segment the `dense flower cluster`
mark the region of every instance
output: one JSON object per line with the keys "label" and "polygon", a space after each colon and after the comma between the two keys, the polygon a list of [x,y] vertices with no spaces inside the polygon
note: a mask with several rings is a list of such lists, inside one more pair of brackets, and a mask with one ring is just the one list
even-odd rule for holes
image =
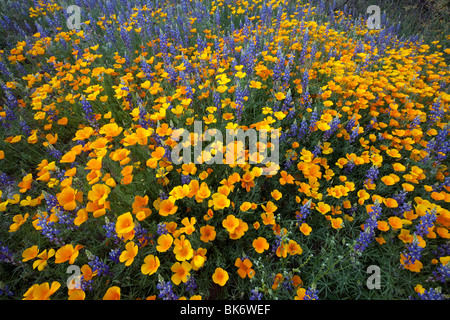
{"label": "dense flower cluster", "polygon": [[[1,273],[0,298],[47,299],[271,299],[317,300],[345,293],[358,297],[374,297],[378,292],[341,279],[363,274],[368,265],[379,263],[382,270],[396,270],[397,286],[382,290],[397,298],[443,299],[448,297],[450,202],[449,158],[450,152],[450,72],[446,63],[450,50],[437,41],[428,46],[416,37],[405,39],[398,34],[398,26],[383,22],[380,30],[367,28],[364,17],[357,18],[325,1],[249,0],[177,1],[139,0],[74,1],[80,8],[81,29],[67,29],[68,12],[54,0],[38,0],[15,3],[15,12],[24,17],[22,24],[2,13],[0,23],[3,32],[17,34],[17,39],[0,52],[0,237],[0,263],[7,271]],[[276,147],[270,139],[251,146],[217,139],[228,130],[279,130],[279,162],[255,162]],[[67,288],[63,281],[71,264],[80,267],[79,286]],[[175,162],[174,151],[183,146],[182,163]],[[226,150],[236,150],[234,162],[225,161]],[[213,128],[217,134],[214,138],[206,136]],[[200,121],[203,134],[194,131]],[[184,151],[202,149],[199,155]]]}

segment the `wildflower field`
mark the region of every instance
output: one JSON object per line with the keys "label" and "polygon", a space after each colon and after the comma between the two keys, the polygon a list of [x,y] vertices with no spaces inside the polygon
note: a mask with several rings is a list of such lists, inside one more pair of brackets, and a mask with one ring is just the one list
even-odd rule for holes
{"label": "wildflower field", "polygon": [[[369,28],[369,13],[352,14],[345,6],[339,9],[329,1],[231,0],[72,0],[2,1],[0,19],[0,261],[0,299],[33,299],[78,300],[123,299],[297,300],[318,299],[448,299],[450,266],[450,93],[450,34],[426,44],[422,36],[401,36],[399,21],[390,22],[382,13],[379,28]],[[219,139],[230,131],[257,132],[261,139],[254,145]],[[233,154],[233,162],[224,160],[227,154]],[[277,139],[269,133],[279,132]]]}

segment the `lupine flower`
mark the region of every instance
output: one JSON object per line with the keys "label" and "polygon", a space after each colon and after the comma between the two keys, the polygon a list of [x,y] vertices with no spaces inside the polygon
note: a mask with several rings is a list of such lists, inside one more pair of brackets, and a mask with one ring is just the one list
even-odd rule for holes
{"label": "lupine flower", "polygon": [[439,259],[441,263],[437,268],[437,269],[433,271],[433,278],[434,278],[439,281],[445,283],[450,276],[450,264],[448,263],[448,259],[444,259],[443,257],[439,258]]}
{"label": "lupine flower", "polygon": [[93,109],[90,103],[84,98],[82,99],[81,100],[81,104],[86,118],[89,122],[90,123],[94,123],[95,121],[95,116],[93,112]]}
{"label": "lupine flower", "polygon": [[434,223],[434,222],[437,218],[435,213],[437,209],[433,209],[431,212],[427,212],[427,214],[419,218],[420,221],[418,225],[416,225],[416,229],[415,234],[416,234],[423,237],[424,235],[428,235],[429,231],[429,229],[433,227]]}
{"label": "lupine flower", "polygon": [[263,296],[263,294],[259,292],[258,288],[254,289],[251,290],[251,295],[249,299],[252,300],[262,300]]}
{"label": "lupine flower", "polygon": [[[89,256],[89,260],[88,264],[92,269],[92,274],[94,274],[98,276],[109,275],[110,275],[109,267],[106,263],[102,262],[98,256],[90,255]],[[86,279],[86,274],[85,277]]]}
{"label": "lupine flower", "polygon": [[445,300],[444,296],[443,295],[439,290],[433,288],[429,288],[431,289],[426,290],[425,289],[423,293],[420,293],[418,294],[420,299],[423,300]]}
{"label": "lupine flower", "polygon": [[121,252],[120,248],[116,248],[118,249],[112,249],[109,254],[109,258],[115,263],[119,263],[119,259],[121,254]]}
{"label": "lupine flower", "polygon": [[314,288],[309,288],[305,291],[305,295],[303,300],[317,300],[319,299],[318,295],[318,291]]}
{"label": "lupine flower", "polygon": [[374,205],[367,206],[367,212],[369,213],[369,217],[366,221],[364,225],[364,230],[360,232],[360,234],[357,240],[357,244],[354,247],[356,251],[364,251],[370,244],[373,240],[375,236],[375,231],[377,228],[377,220],[381,214],[381,206],[377,200]]}
{"label": "lupine flower", "polygon": [[158,283],[157,288],[160,292],[158,296],[158,297],[163,299],[164,300],[177,300],[178,298],[178,296],[177,295],[173,293],[173,289],[172,282],[170,281],[165,282],[162,278],[160,278]]}
{"label": "lupine flower", "polygon": [[14,295],[14,292],[10,290],[9,286],[7,285],[3,286],[5,287],[0,288],[0,296],[5,295],[10,297]]}
{"label": "lupine flower", "polygon": [[[298,274],[313,274],[343,248],[351,254],[338,257],[341,272],[350,272],[345,264],[365,260],[370,245],[371,259],[385,258],[382,253],[394,253],[409,278],[444,283],[448,277],[448,238],[450,178],[446,164],[450,151],[448,115],[450,74],[445,60],[450,50],[436,41],[428,45],[417,35],[407,37],[400,34],[400,23],[389,24],[388,13],[381,16],[381,30],[370,30],[366,24],[369,14],[357,19],[348,4],[342,8],[322,0],[307,3],[283,1],[264,1],[259,4],[236,1],[171,1],[74,0],[81,10],[82,29],[64,30],[70,14],[55,1],[33,1],[30,7],[18,1],[5,4],[0,20],[5,49],[0,52],[0,122],[3,128],[0,155],[0,212],[9,243],[0,243],[0,263],[27,270],[26,278],[35,284],[26,293],[26,298],[68,298],[121,299],[121,289],[109,283],[112,278],[127,287],[123,263],[133,272],[139,267],[144,281],[130,295],[158,299],[199,298],[202,291],[212,298],[240,291],[241,298],[274,298],[315,299],[329,291],[302,282]],[[63,291],[35,279],[53,275],[67,263],[83,262],[79,252],[87,252],[79,289]],[[261,139],[253,145],[219,141],[227,129],[256,130],[262,139],[263,130],[280,130],[279,140],[263,143]],[[445,289],[415,287],[420,299],[446,297]],[[21,280],[5,276],[0,294],[15,292]],[[225,163],[221,157],[234,146],[240,146],[235,158],[245,163]],[[313,254],[296,264],[291,256],[317,251],[322,245],[328,254]],[[209,290],[233,283],[233,290]],[[180,164],[173,160],[177,148],[183,158]],[[235,265],[237,272],[225,272],[225,266]],[[196,120],[204,122],[201,132],[197,132]],[[171,268],[171,281],[161,277]],[[401,299],[407,290],[394,291]],[[204,143],[214,136],[206,151]],[[196,160],[189,164],[193,149]],[[278,150],[278,159],[269,159]],[[342,293],[350,294],[343,283]],[[407,275],[399,272],[399,282]]]}

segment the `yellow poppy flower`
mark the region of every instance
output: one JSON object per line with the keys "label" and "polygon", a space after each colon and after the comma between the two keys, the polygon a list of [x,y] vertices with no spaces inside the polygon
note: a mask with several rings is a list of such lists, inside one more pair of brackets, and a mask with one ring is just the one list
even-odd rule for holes
{"label": "yellow poppy flower", "polygon": [[125,262],[125,266],[129,266],[133,263],[134,259],[137,254],[138,250],[138,247],[134,242],[130,241],[126,244],[125,249],[121,254],[119,258],[120,263],[121,262]]}
{"label": "yellow poppy flower", "polygon": [[216,268],[214,274],[212,275],[212,279],[214,283],[221,285],[219,286],[224,286],[228,280],[229,278],[228,272],[225,270],[221,268]]}

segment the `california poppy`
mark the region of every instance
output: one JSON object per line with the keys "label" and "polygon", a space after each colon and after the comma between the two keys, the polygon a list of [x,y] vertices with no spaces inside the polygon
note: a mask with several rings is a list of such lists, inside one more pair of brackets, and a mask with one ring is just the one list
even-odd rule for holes
{"label": "california poppy", "polygon": [[158,257],[153,255],[147,255],[144,259],[144,263],[141,267],[141,272],[146,275],[151,275],[155,273],[158,269],[160,265],[160,261]]}
{"label": "california poppy", "polygon": [[225,270],[221,268],[216,268],[214,273],[212,276],[213,282],[220,285],[220,286],[224,286],[228,280],[229,278],[228,272]]}
{"label": "california poppy", "polygon": [[171,271],[175,273],[171,277],[172,282],[176,285],[179,285],[181,282],[186,283],[190,274],[189,272],[192,268],[190,264],[186,261],[182,261],[181,263],[179,262],[174,263],[171,268]]}
{"label": "california poppy", "polygon": [[129,266],[133,263],[134,259],[138,252],[138,247],[134,242],[130,241],[126,243],[125,249],[121,254],[119,258],[120,262],[125,262],[125,266]]}
{"label": "california poppy", "polygon": [[269,245],[266,239],[262,237],[258,237],[258,238],[254,240],[252,244],[256,252],[261,253],[262,253],[269,248]]}

